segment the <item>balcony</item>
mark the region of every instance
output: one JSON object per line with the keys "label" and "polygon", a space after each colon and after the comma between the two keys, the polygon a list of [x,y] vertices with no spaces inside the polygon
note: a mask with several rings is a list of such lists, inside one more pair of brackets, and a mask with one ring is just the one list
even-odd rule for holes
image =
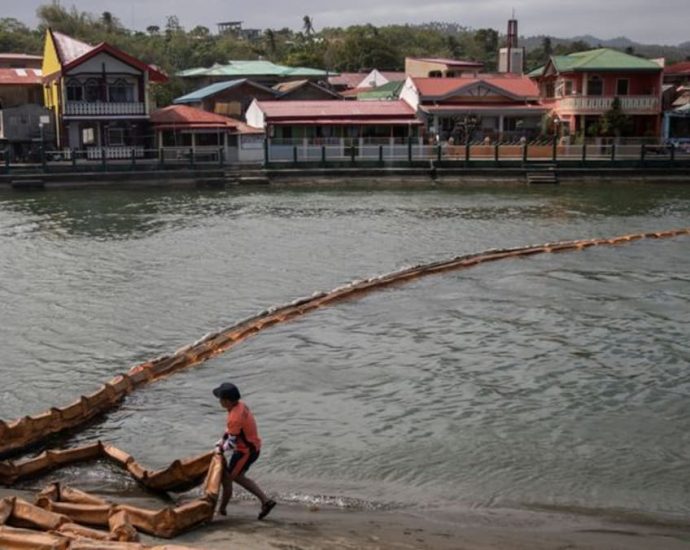
{"label": "balcony", "polygon": [[[610,109],[616,96],[574,96],[561,99],[558,103],[558,111],[562,114],[602,114]],[[660,113],[660,99],[656,96],[646,95],[644,96],[618,96],[620,100],[622,109],[627,114],[656,114]]]}
{"label": "balcony", "polygon": [[145,103],[141,102],[97,102],[75,101],[66,101],[64,115],[67,116],[93,116],[97,117],[106,116],[142,116],[146,115]]}

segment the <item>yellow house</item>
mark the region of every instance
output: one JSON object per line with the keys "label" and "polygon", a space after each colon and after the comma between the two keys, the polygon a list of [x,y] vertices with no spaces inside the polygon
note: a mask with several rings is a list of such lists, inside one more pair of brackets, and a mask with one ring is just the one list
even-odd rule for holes
{"label": "yellow house", "polygon": [[86,151],[87,158],[129,158],[133,152],[139,156],[143,155],[144,148],[153,145],[147,142],[150,107],[149,84],[153,82],[165,82],[168,78],[155,68],[106,43],[93,46],[77,40],[48,28],[46,34],[42,69],[45,105],[53,111],[57,133],[58,148]]}

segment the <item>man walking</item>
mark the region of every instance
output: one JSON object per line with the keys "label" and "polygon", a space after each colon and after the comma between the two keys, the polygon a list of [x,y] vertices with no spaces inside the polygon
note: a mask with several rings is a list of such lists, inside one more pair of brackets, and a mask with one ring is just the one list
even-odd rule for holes
{"label": "man walking", "polygon": [[258,498],[261,503],[261,510],[258,516],[259,520],[265,518],[277,503],[268,498],[258,485],[245,475],[249,468],[259,457],[261,445],[261,440],[259,436],[255,419],[249,408],[241,400],[241,395],[238,388],[233,383],[223,383],[212,391],[214,396],[218,398],[222,407],[227,410],[227,423],[225,432],[221,440],[217,444],[218,453],[232,452],[230,458],[227,462],[222,481],[223,489],[219,510],[220,515],[226,515],[227,504],[232,497],[232,483],[235,482]]}

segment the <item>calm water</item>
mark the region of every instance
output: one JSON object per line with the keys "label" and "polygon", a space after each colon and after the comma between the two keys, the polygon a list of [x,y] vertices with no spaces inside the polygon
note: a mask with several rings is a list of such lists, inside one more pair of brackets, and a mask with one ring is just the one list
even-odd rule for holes
{"label": "calm water", "polygon": [[[114,442],[153,468],[207,450],[223,430],[223,415],[209,391],[226,378],[237,382],[257,417],[266,448],[253,471],[266,487],[286,498],[382,506],[558,507],[632,511],[686,517],[690,510],[690,238],[681,238],[506,261],[418,281],[315,313],[267,331],[219,358],[138,391],[102,422],[74,437],[70,443],[99,439]],[[690,186],[602,186],[598,187],[429,189],[389,188],[376,192],[345,188],[242,191],[70,191],[30,194],[0,193],[0,417],[9,419],[66,403],[137,362],[174,349],[259,310],[347,282],[412,264],[490,248],[690,226]],[[122,491],[131,483],[120,473],[62,472],[62,476],[88,477]]]}

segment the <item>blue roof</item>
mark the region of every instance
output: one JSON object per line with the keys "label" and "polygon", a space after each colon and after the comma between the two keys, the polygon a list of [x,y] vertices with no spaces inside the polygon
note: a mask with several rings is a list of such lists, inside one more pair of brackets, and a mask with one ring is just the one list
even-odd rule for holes
{"label": "blue roof", "polygon": [[208,97],[227,89],[246,83],[258,88],[274,93],[274,91],[257,83],[251,81],[247,79],[237,79],[228,81],[215,83],[197,90],[173,100],[173,104],[180,104],[197,103]]}

